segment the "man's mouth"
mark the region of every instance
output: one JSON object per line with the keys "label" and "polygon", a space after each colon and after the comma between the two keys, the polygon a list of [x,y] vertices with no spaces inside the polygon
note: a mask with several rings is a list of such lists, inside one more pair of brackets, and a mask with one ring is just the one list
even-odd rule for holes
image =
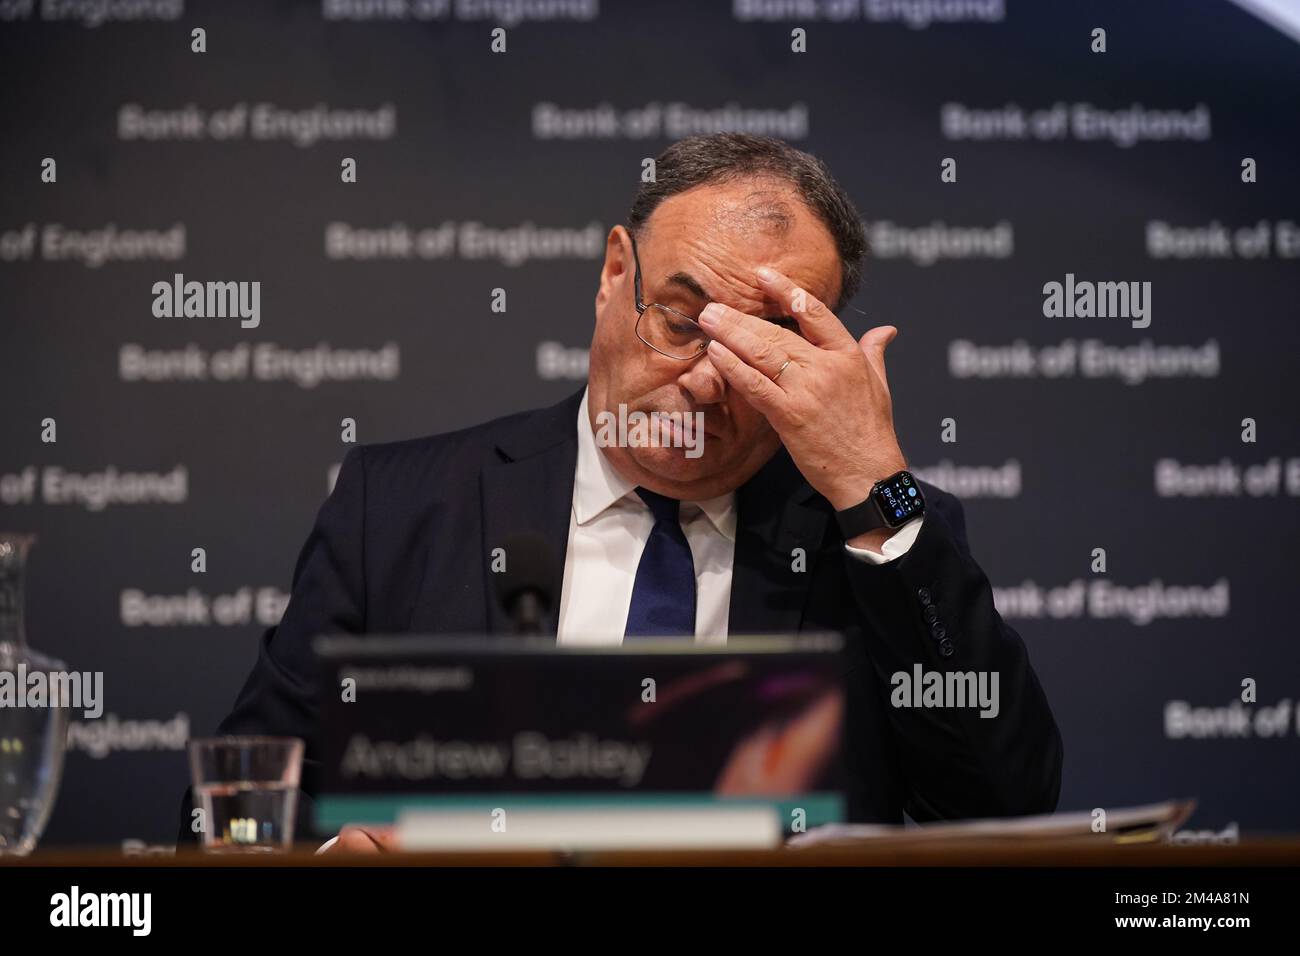
{"label": "man's mouth", "polygon": [[720,437],[716,430],[705,425],[698,424],[697,416],[703,416],[700,412],[686,412],[655,410],[649,414],[663,434],[672,434],[674,441],[683,442],[690,438],[696,441],[706,438],[716,440]]}

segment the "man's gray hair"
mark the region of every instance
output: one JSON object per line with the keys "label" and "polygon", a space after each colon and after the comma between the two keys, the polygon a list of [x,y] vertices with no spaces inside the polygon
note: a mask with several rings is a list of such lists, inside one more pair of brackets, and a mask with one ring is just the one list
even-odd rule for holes
{"label": "man's gray hair", "polygon": [[[839,301],[831,306],[837,313],[858,292],[867,242],[861,217],[847,194],[819,159],[776,138],[734,133],[689,137],[670,145],[655,161],[656,182],[642,182],[629,211],[629,227],[638,237],[654,210],[667,198],[701,185],[729,182],[747,178],[771,178],[789,184],[806,205],[828,229],[836,245],[841,263],[841,287]],[[780,220],[779,212],[763,217]]]}

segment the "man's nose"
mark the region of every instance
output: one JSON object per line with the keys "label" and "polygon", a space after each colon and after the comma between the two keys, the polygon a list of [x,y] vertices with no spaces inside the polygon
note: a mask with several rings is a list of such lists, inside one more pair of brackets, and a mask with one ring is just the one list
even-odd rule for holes
{"label": "man's nose", "polygon": [[706,353],[694,362],[678,379],[680,385],[688,391],[697,405],[717,404],[725,400],[727,385],[726,380],[712,363],[710,356]]}

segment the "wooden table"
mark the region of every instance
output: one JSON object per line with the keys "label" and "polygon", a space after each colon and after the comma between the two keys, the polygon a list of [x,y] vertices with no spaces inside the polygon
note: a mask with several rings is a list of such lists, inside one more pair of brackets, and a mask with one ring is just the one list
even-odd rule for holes
{"label": "wooden table", "polygon": [[0,867],[343,867],[370,866],[395,867],[539,867],[562,866],[613,867],[844,867],[1008,866],[1019,867],[1115,867],[1300,866],[1300,836],[1245,840],[1235,845],[1118,844],[1077,838],[1066,842],[1013,841],[982,839],[923,843],[883,840],[860,846],[752,851],[730,850],[644,850],[575,852],[525,851],[356,854],[315,854],[313,848],[304,847],[282,854],[233,855],[207,854],[187,848],[171,853],[123,854],[115,849],[43,849],[26,858],[0,857]]}

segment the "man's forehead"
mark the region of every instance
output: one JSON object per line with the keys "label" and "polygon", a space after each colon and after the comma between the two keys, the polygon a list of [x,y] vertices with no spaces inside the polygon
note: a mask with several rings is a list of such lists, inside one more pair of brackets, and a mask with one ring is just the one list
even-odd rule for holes
{"label": "man's forehead", "polygon": [[753,304],[765,297],[754,270],[762,264],[774,267],[822,301],[832,302],[838,282],[838,261],[832,248],[825,257],[831,261],[829,269],[820,262],[815,250],[791,253],[789,246],[719,241],[713,236],[687,233],[676,237],[661,236],[651,243],[653,265],[645,271],[642,281],[652,288],[683,293],[702,300],[729,303],[733,299],[739,299],[739,304]]}
{"label": "man's forehead", "polygon": [[738,295],[747,302],[763,298],[753,271],[761,264],[774,267],[828,303],[838,291],[841,264],[829,231],[788,186],[750,180],[698,187],[668,198],[651,215],[638,247],[650,251],[653,264],[644,279],[648,284],[667,285],[701,299],[723,301]]}

